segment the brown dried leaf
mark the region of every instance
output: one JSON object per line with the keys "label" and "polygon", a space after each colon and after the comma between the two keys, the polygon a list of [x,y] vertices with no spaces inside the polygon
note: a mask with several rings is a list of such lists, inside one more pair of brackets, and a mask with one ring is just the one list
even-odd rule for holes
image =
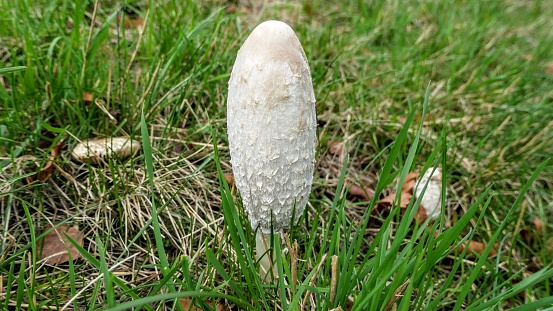
{"label": "brown dried leaf", "polygon": [[404,183],[402,186],[402,192],[410,192],[411,194],[413,193],[413,189],[416,183],[416,179],[421,175],[418,173],[411,172],[410,174],[409,172]]}
{"label": "brown dried leaf", "polygon": [[[133,15],[131,16],[125,16],[124,19],[124,25],[125,29],[139,28],[143,28],[145,24],[145,22],[143,18],[137,15]],[[121,22],[121,16],[120,14],[117,18],[119,23]]]}
{"label": "brown dried leaf", "polygon": [[[412,172],[407,174],[407,176],[405,181],[401,188],[400,209],[406,209],[413,196],[413,190],[416,184],[416,180],[421,174]],[[382,211],[388,208],[390,208],[396,196],[396,192],[394,192],[377,202],[377,204],[374,210],[378,211]],[[424,222],[428,217],[427,213],[421,203],[415,215],[414,219],[419,222]]]}
{"label": "brown dried leaf", "polygon": [[44,167],[38,172],[26,178],[27,183],[30,184],[36,181],[43,182],[49,179],[53,175],[55,167],[54,162],[59,155],[61,149],[66,145],[61,142],[59,144],[53,147],[50,151],[50,155],[48,161]]}
{"label": "brown dried leaf", "polygon": [[227,180],[228,185],[232,187],[234,184],[234,177],[232,173],[225,173],[224,175],[226,182]]}
{"label": "brown dried leaf", "polygon": [[145,23],[144,19],[139,16],[136,18],[129,18],[125,19],[125,27],[128,28],[132,28],[132,27],[136,28],[140,28],[144,27]]}
{"label": "brown dried leaf", "polygon": [[[412,197],[412,193],[404,192],[401,193],[400,204],[400,208],[405,209],[408,205]],[[395,192],[378,201],[378,204],[382,204],[390,206],[394,201],[396,194]]]}
{"label": "brown dried leaf", "polygon": [[[81,246],[83,246],[83,233],[79,232],[78,226],[69,227],[69,225],[63,224],[48,233],[40,243],[41,247],[40,254],[41,254],[40,259],[46,259],[46,263],[52,265],[56,265],[67,262],[69,259],[68,249],[73,260],[79,258],[80,254],[67,238],[64,233],[65,233],[78,243]],[[51,230],[52,226],[47,224],[45,231]]]}
{"label": "brown dried leaf", "polygon": [[543,223],[539,218],[535,217],[533,220],[535,228],[538,234],[542,234],[543,232]]}
{"label": "brown dried leaf", "polygon": [[344,143],[336,141],[331,141],[329,143],[330,145],[329,149],[329,153],[336,156],[341,156],[346,150]]}
{"label": "brown dried leaf", "polygon": [[[469,241],[468,246],[467,256],[474,255],[474,253],[481,255],[482,255],[487,245],[486,243],[474,241]],[[495,256],[497,253],[497,249],[499,245],[500,244],[496,243],[489,253],[489,257]],[[467,246],[467,242],[459,246],[459,251],[462,252],[465,248]]]}
{"label": "brown dried leaf", "polygon": [[[413,195],[413,189],[416,183],[416,178],[421,174],[417,173],[409,173],[406,178],[405,182],[401,187],[401,198],[400,207],[405,208],[407,207]],[[377,202],[377,210],[381,204],[380,208],[385,208],[390,207],[394,200],[397,192],[394,192],[382,199]]]}
{"label": "brown dried leaf", "polygon": [[367,187],[364,188],[356,184],[353,184],[349,189],[349,193],[350,195],[360,197],[367,201],[371,200],[374,196],[374,190],[371,189]]}
{"label": "brown dried leaf", "polygon": [[88,92],[84,91],[82,96],[83,100],[85,103],[86,104],[91,104],[93,99],[93,94]]}
{"label": "brown dried leaf", "polygon": [[428,216],[425,208],[424,208],[421,203],[418,208],[416,213],[414,219],[420,223],[422,223],[427,220]]}

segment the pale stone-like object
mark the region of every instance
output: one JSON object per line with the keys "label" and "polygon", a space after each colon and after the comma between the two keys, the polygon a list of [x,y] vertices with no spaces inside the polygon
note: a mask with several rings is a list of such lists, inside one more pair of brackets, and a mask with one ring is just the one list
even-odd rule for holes
{"label": "pale stone-like object", "polygon": [[82,141],[75,146],[71,154],[72,158],[75,160],[83,163],[88,161],[97,164],[109,157],[117,157],[123,159],[138,151],[141,145],[139,141],[133,140],[128,137],[115,137],[111,138],[105,138]]}
{"label": "pale stone-like object", "polygon": [[[414,192],[417,199],[421,198],[421,203],[430,219],[435,219],[439,217],[441,213],[441,201],[442,179],[442,173],[440,168],[435,169],[432,167],[430,167],[421,178],[419,178],[416,184]],[[424,186],[428,183],[424,192],[423,195]]]}

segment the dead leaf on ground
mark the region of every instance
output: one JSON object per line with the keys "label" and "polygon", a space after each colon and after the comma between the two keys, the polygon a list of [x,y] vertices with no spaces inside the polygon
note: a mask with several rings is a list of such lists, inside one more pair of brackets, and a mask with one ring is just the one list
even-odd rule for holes
{"label": "dead leaf on ground", "polygon": [[[402,209],[406,209],[413,195],[413,189],[416,182],[416,178],[420,175],[417,173],[409,173],[406,178],[405,182],[401,187],[401,194],[399,206]],[[397,193],[392,191],[389,195],[378,201],[376,206],[373,210],[373,214],[379,212],[390,209],[395,199]],[[420,216],[416,216],[416,219],[419,219],[421,221],[425,221],[418,218]],[[418,210],[417,215],[421,214]],[[419,207],[419,211],[420,209],[423,207]]]}
{"label": "dead leaf on ground", "polygon": [[[394,201],[396,196],[396,195],[395,191],[389,195],[378,201],[377,206],[379,209],[383,210],[391,207],[391,206]],[[408,205],[412,197],[412,193],[402,191],[401,193],[400,204],[400,208],[405,209]]]}
{"label": "dead leaf on ground", "polygon": [[329,153],[336,156],[341,156],[345,153],[347,152],[346,149],[346,148],[343,142],[335,141],[330,141],[329,143],[330,147],[329,148]]}
{"label": "dead leaf on ground", "polygon": [[54,162],[59,155],[61,149],[66,145],[61,142],[53,147],[50,151],[50,155],[46,164],[40,171],[26,178],[27,183],[30,184],[36,181],[43,182],[50,178],[53,174],[55,169]]}
{"label": "dead leaf on ground", "polygon": [[374,197],[375,191],[367,187],[362,187],[357,184],[354,184],[349,187],[349,191],[348,191],[350,195],[360,197],[367,201],[371,200]]}
{"label": "dead leaf on ground", "polygon": [[[125,29],[139,28],[143,28],[145,24],[145,22],[143,18],[138,15],[129,15],[124,17],[124,25]],[[120,14],[118,17],[118,22],[122,22],[121,21],[122,18]]]}
{"label": "dead leaf on ground", "polygon": [[234,177],[232,173],[225,173],[224,175],[225,179],[228,184],[228,185],[232,187],[234,184]]}
{"label": "dead leaf on ground", "polygon": [[[83,233],[79,232],[78,226],[71,226],[64,224],[60,225],[45,236],[43,240],[39,242],[41,246],[40,253],[41,254],[40,259],[46,259],[46,263],[52,265],[57,265],[63,263],[68,262],[69,258],[69,254],[71,254],[71,258],[74,260],[80,257],[80,253],[67,238],[64,233],[65,233],[74,240],[81,246],[83,246]],[[52,226],[47,224],[45,231],[51,230]]]}
{"label": "dead leaf on ground", "polygon": [[542,234],[543,232],[543,223],[539,218],[535,217],[533,220],[535,228],[538,234]]}
{"label": "dead leaf on ground", "polygon": [[[486,247],[487,247],[487,243],[480,242],[476,241],[470,241],[468,244],[468,249],[466,254],[468,258],[469,257],[475,253],[481,255],[483,254]],[[489,257],[495,256],[497,253],[497,247],[498,249],[500,244],[496,243],[489,253]],[[463,251],[467,245],[467,243],[465,243],[459,246],[459,252]]]}
{"label": "dead leaf on ground", "polygon": [[[441,211],[440,206],[441,202],[440,198],[441,194],[441,172],[440,168],[429,168],[426,172],[423,177],[419,178],[421,174],[413,172],[408,173],[404,183],[401,186],[401,195],[399,205],[400,209],[406,209],[413,196],[421,200],[421,202],[415,215],[414,219],[419,222],[423,222],[430,218],[435,219],[439,216]],[[381,212],[391,208],[397,194],[396,192],[392,192],[392,193],[378,201],[373,213]],[[428,185],[424,193],[421,192],[428,181]]]}
{"label": "dead leaf on ground", "polygon": [[93,98],[93,94],[88,92],[84,91],[82,97],[85,104],[87,104],[87,105],[92,103]]}
{"label": "dead leaf on ground", "polygon": [[[179,300],[182,307],[184,310],[193,311],[197,311],[202,310],[202,309],[194,305],[190,299],[186,298],[183,298]],[[216,308],[214,309],[217,311],[230,311],[230,309],[226,306],[222,304],[217,304]],[[213,304],[211,300],[206,300],[205,303],[211,307],[213,307]]]}
{"label": "dead leaf on ground", "polygon": [[412,192],[414,187],[416,183],[416,179],[421,175],[419,173],[410,172],[407,176],[405,181],[402,187],[402,192]]}
{"label": "dead leaf on ground", "polygon": [[145,23],[144,19],[140,17],[136,17],[138,18],[129,18],[125,19],[125,27],[128,28],[132,28],[132,27],[136,28],[140,28],[144,27]]}

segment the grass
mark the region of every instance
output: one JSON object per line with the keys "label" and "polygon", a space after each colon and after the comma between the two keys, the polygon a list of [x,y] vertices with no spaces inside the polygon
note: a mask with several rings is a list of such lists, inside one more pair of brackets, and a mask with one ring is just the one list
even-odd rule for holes
{"label": "grass", "polygon": [[[553,308],[552,238],[553,166],[552,96],[553,78],[552,4],[548,1],[330,1],[149,1],[0,1],[0,247],[0,305],[2,310],[27,309],[185,310],[189,300],[202,311],[224,306],[232,310],[331,310],[544,310]],[[254,232],[242,208],[236,189],[226,183],[224,173],[231,173],[225,123],[227,82],[238,49],[255,25],[266,19],[279,19],[292,25],[302,43],[310,63],[317,102],[319,140],[315,178],[310,201],[299,223],[288,232],[290,245],[272,244],[278,258],[279,281],[265,285],[258,277],[254,251]],[[389,213],[371,214],[378,200],[396,190],[410,171],[420,172],[441,165],[445,193],[442,216],[436,222],[412,222],[420,202],[412,199],[407,209],[393,208]],[[127,160],[109,159],[99,165],[75,163],[68,155],[76,143],[89,138],[127,136],[144,143],[141,151]],[[85,236],[83,247],[69,239],[81,255],[55,267],[40,259],[39,246],[47,224],[76,224]],[[52,177],[29,185],[25,180],[48,165],[50,150],[63,141],[67,146],[55,159]],[[355,184],[372,189],[376,195],[370,200],[351,195],[347,189]],[[471,241],[485,242],[486,247],[480,255],[458,246]],[[337,155],[329,150],[333,142],[341,142],[346,152]],[[298,242],[298,256],[291,251],[294,240]],[[84,93],[93,94],[93,100],[85,100]],[[538,231],[533,220],[542,222]]]}

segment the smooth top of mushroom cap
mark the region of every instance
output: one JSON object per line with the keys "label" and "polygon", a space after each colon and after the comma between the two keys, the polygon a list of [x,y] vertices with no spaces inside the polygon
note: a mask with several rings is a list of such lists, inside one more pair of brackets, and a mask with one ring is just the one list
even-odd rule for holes
{"label": "smooth top of mushroom cap", "polygon": [[246,53],[257,58],[261,58],[265,57],[270,59],[281,58],[288,60],[293,60],[299,58],[306,61],[306,58],[303,49],[294,31],[290,26],[283,22],[271,20],[272,21],[265,21],[257,26],[248,37],[238,52],[238,59],[241,53]]}
{"label": "smooth top of mushroom cap", "polygon": [[[246,209],[253,228],[259,228],[265,233],[287,227],[301,215],[308,200],[313,177],[316,140],[316,123],[315,100],[308,62],[302,47],[292,28],[280,21],[267,21],[257,26],[243,44],[238,53],[229,82],[229,89],[227,105],[227,120],[230,152],[235,182],[242,196],[243,204]],[[291,219],[294,207],[296,219]]]}

